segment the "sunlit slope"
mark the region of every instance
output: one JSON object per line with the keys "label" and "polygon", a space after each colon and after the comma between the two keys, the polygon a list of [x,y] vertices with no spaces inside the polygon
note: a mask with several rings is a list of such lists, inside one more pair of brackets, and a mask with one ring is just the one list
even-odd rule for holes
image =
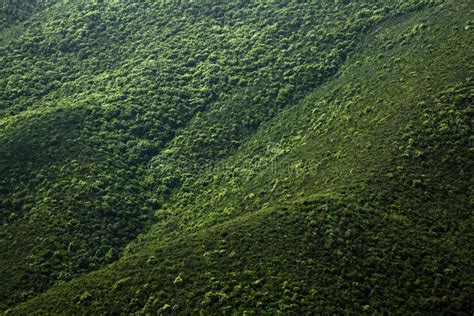
{"label": "sunlit slope", "polygon": [[[380,180],[397,172],[420,173],[419,177],[428,171],[410,171],[401,166],[402,162],[415,167],[433,168],[432,172],[441,172],[450,178],[440,181],[440,175],[430,181],[430,187],[449,183],[461,173],[464,181],[469,178],[468,165],[464,166],[462,161],[450,164],[459,168],[452,175],[447,163],[428,167],[425,151],[454,145],[469,151],[469,124],[464,122],[462,134],[455,136],[463,141],[450,141],[450,130],[445,127],[442,131],[432,126],[429,118],[437,118],[439,113],[433,107],[439,97],[445,99],[451,89],[469,100],[473,56],[468,47],[472,44],[469,14],[456,11],[450,14],[459,16],[458,23],[446,13],[454,4],[446,5],[399,17],[378,28],[360,44],[357,57],[348,59],[337,78],[310,92],[302,102],[286,109],[274,119],[266,123],[230,157],[211,165],[184,166],[183,171],[176,167],[174,176],[184,175],[184,184],[157,213],[161,220],[152,232],[153,238],[161,238],[167,234],[181,234],[182,230],[194,230],[270,204],[311,195],[315,192],[327,192],[368,189],[368,179]],[[153,158],[148,177],[161,179],[163,162],[174,161],[182,150],[180,142],[171,142],[169,149]],[[427,130],[446,134],[435,139],[433,145],[425,140],[417,140],[412,129],[424,123]],[[386,188],[385,183],[371,188],[377,196],[379,190]],[[405,190],[394,188],[393,194],[407,194]],[[434,152],[430,154],[434,161],[441,161]],[[466,3],[459,8],[470,7]]]}
{"label": "sunlit slope", "polygon": [[[128,313],[230,313],[234,311],[256,313],[380,313],[449,312],[471,314],[474,291],[472,265],[473,254],[472,175],[472,111],[474,83],[472,79],[473,41],[470,12],[472,5],[467,1],[453,1],[438,7],[417,12],[385,22],[362,41],[356,54],[347,60],[337,77],[308,93],[305,100],[282,111],[246,140],[224,167],[203,171],[190,185],[174,192],[174,198],[157,212],[159,223],[145,236],[129,247],[129,252],[118,261],[104,268],[57,287],[14,308],[13,313]],[[155,181],[152,175],[148,183]]]}

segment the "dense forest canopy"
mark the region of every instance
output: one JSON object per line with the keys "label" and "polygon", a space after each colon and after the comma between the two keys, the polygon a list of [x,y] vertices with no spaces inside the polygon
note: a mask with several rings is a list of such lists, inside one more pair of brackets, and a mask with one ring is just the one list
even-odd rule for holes
{"label": "dense forest canopy", "polygon": [[436,312],[469,314],[474,307],[472,183],[473,20],[470,0],[344,1],[164,1],[0,0],[0,311],[16,314],[43,313],[141,314],[244,313],[431,313]]}

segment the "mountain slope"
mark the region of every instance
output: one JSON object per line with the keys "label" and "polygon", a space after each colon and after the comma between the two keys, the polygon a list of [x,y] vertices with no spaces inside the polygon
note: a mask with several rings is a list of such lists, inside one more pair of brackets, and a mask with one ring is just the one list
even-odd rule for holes
{"label": "mountain slope", "polygon": [[[0,278],[3,282],[0,292],[0,308],[5,309],[40,294],[53,285],[58,285],[117,260],[126,246],[156,223],[158,227],[170,224],[186,228],[203,225],[171,205],[188,205],[201,194],[199,186],[191,192],[189,185],[214,176],[212,172],[189,170],[194,165],[211,167],[230,158],[261,125],[276,116],[282,109],[298,103],[312,89],[332,78],[352,53],[356,44],[367,31],[388,19],[435,5],[433,1],[377,2],[257,3],[165,3],[153,1],[100,2],[68,1],[40,10],[14,25],[16,37],[7,28],[3,33],[0,63],[0,163],[1,170],[0,193]],[[239,215],[229,209],[220,213],[227,219]],[[161,240],[168,238],[167,229],[155,237]],[[170,229],[176,235],[181,231]]]}
{"label": "mountain slope", "polygon": [[[153,227],[130,245],[122,258],[107,267],[72,280],[13,308],[13,313],[189,313],[278,313],[383,313],[446,312],[468,314],[473,310],[474,281],[471,263],[473,254],[472,177],[472,106],[474,97],[471,4],[467,1],[450,1],[443,4],[393,17],[374,28],[358,42],[357,49],[346,58],[337,75],[321,85],[306,91],[304,100],[290,104],[241,140],[237,150],[221,157],[211,150],[219,149],[220,143],[190,146],[196,132],[217,119],[194,119],[152,159],[148,169],[143,171],[146,176],[144,187],[150,188],[151,201],[158,209]],[[163,194],[162,180],[174,173],[176,178]]]}

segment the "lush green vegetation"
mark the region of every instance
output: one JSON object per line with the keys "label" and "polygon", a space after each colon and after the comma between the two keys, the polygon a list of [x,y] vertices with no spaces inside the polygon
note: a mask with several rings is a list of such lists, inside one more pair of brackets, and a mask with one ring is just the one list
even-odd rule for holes
{"label": "lush green vegetation", "polygon": [[149,1],[74,1],[43,4],[21,1],[14,4],[30,8],[21,16],[11,9],[1,11],[4,28],[0,45],[0,264],[0,310],[21,314],[32,313],[220,313],[394,313],[435,312],[469,314],[474,308],[472,181],[473,160],[472,109],[474,94],[471,5],[469,1],[412,1],[396,3],[389,1],[325,1],[293,3],[213,2],[168,3]]}
{"label": "lush green vegetation", "polygon": [[57,0],[0,0],[0,26],[2,29],[10,27],[14,23],[25,20],[32,15],[48,8],[52,5],[59,1]]}

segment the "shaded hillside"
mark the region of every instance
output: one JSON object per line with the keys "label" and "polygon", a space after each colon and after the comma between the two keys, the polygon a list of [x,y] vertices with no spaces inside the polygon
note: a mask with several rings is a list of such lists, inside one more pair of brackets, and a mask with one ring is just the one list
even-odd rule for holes
{"label": "shaded hillside", "polygon": [[[92,158],[96,167],[82,183],[87,187],[105,173],[111,173],[95,190],[100,196],[106,189],[118,200],[115,208],[103,206],[102,211],[75,217],[83,229],[64,236],[62,230],[39,233],[74,240],[86,235],[81,250],[99,251],[88,243],[96,234],[85,230],[80,221],[92,218],[94,223],[110,223],[110,219],[124,218],[124,223],[143,228],[124,236],[117,249],[134,239],[117,261],[89,274],[85,270],[73,270],[74,278],[67,283],[54,285],[44,294],[36,295],[55,281],[54,273],[61,273],[65,268],[35,263],[49,275],[38,292],[17,296],[40,278],[34,273],[17,294],[4,300],[14,314],[43,313],[127,313],[150,314],[183,313],[324,313],[447,313],[470,314],[474,307],[472,183],[472,107],[474,95],[472,18],[470,1],[449,1],[435,5],[403,5],[396,10],[384,9],[386,17],[374,18],[376,9],[359,2],[336,6],[366,20],[335,59],[330,58],[334,40],[329,41],[322,67],[330,72],[315,71],[315,61],[304,54],[294,56],[294,70],[307,67],[309,79],[300,76],[287,96],[278,99],[289,79],[278,72],[293,55],[278,43],[272,56],[285,52],[281,65],[271,56],[266,67],[257,63],[255,70],[242,70],[246,83],[241,86],[221,80],[207,82],[217,94],[203,95],[203,108],[191,107],[185,122],[169,126],[167,137],[151,138],[149,129],[138,135],[132,129],[114,129],[112,124],[142,127],[140,116],[154,111],[147,102],[127,96],[120,102],[138,111],[135,116],[106,118],[98,124],[102,108],[94,104],[106,97],[100,86],[114,81],[104,75],[90,86],[98,89],[97,94],[53,92],[44,96],[44,106],[20,106],[12,102],[6,110],[4,145],[12,138],[23,136],[19,118],[31,116],[26,126],[33,126],[35,111],[46,112],[43,108],[60,95],[64,106],[77,99],[77,112],[87,108],[78,129],[59,133],[60,145],[72,137],[81,137],[82,157],[75,176],[88,176],[81,168]],[[142,207],[143,217],[153,211],[154,217],[133,224],[121,213],[137,219],[133,206],[120,202],[127,197]],[[36,231],[22,226],[15,214],[39,214],[19,209],[3,227],[27,232]],[[6,200],[24,186],[34,184],[30,172],[15,186],[4,186]],[[68,192],[89,192],[83,187],[68,187],[59,181],[71,181],[72,176],[65,173],[50,178]],[[286,15],[279,18],[276,6],[260,6],[276,24],[291,20]],[[31,170],[59,170],[50,160],[38,167],[42,159],[33,159]],[[96,195],[83,196],[78,213],[101,200]],[[295,52],[304,52],[309,35],[302,22],[301,46],[295,45]],[[86,259],[90,270],[109,262],[99,253],[96,259]],[[58,144],[53,156],[69,166],[68,154]],[[152,143],[155,152],[135,156],[139,147]],[[28,244],[28,238],[16,233],[3,239]],[[44,222],[54,214],[63,219],[67,215],[48,206]],[[80,206],[80,202],[59,199],[50,205]],[[313,12],[314,7],[300,3],[298,14]],[[161,103],[163,107],[182,103],[167,99]],[[158,122],[147,115],[146,119],[152,130]],[[336,10],[327,23],[343,16]],[[147,94],[160,100],[169,94]],[[13,158],[5,158],[2,167],[13,163]],[[273,80],[253,81],[268,74]],[[67,262],[75,263],[80,257],[72,255]],[[133,172],[114,172],[134,166]],[[114,157],[115,144],[123,147]],[[13,303],[38,295],[17,306]],[[242,10],[253,10],[253,5],[243,5]],[[52,257],[43,257],[46,264],[52,262]],[[52,247],[48,243],[34,252]],[[6,152],[21,152],[14,146]],[[109,237],[121,234],[111,229]],[[350,30],[344,22],[342,34]],[[70,116],[61,113],[59,122]],[[145,67],[139,78],[146,78]],[[3,275],[11,276],[8,266]],[[23,275],[21,264],[16,273]],[[103,242],[111,242],[106,234]]]}
{"label": "shaded hillside", "polygon": [[55,0],[0,0],[0,26],[2,29],[11,27],[14,24],[25,20],[29,17],[43,10],[48,8],[56,3],[61,1]]}

